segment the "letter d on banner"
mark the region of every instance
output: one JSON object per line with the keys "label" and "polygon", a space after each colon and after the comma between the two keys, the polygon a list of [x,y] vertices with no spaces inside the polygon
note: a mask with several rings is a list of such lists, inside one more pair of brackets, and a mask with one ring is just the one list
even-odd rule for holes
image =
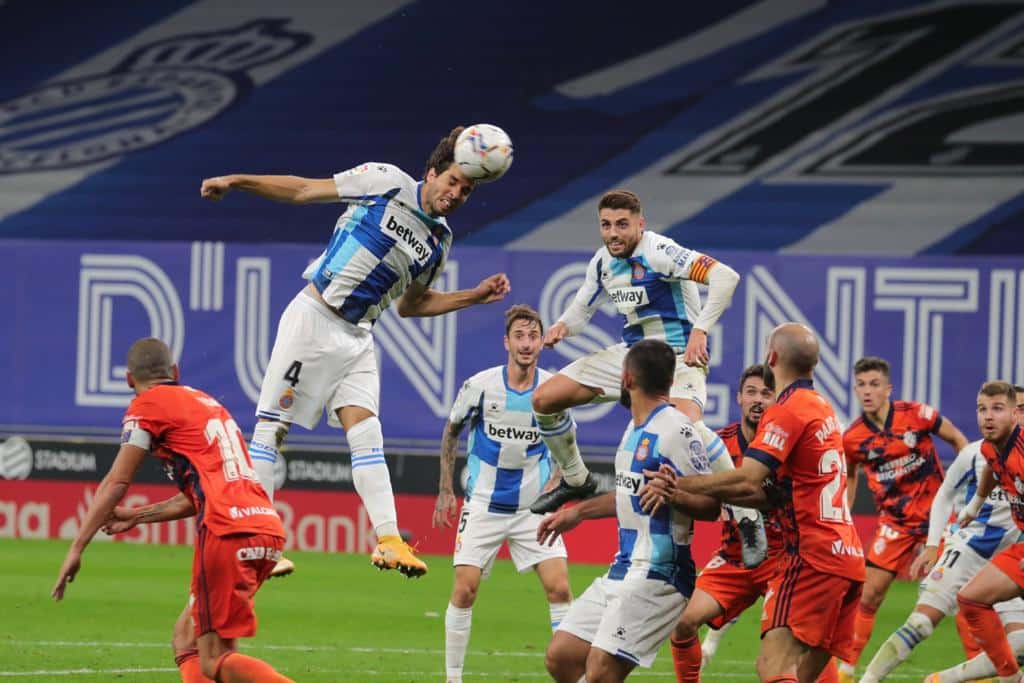
{"label": "letter d on banner", "polygon": [[75,405],[116,407],[128,405],[132,392],[124,380],[125,367],[112,364],[111,349],[114,336],[113,321],[114,302],[119,298],[130,298],[142,306],[149,323],[148,334],[167,343],[175,360],[180,357],[184,339],[184,319],[182,305],[171,281],[164,271],[152,261],[141,256],[114,254],[83,254],[81,258],[76,369]]}

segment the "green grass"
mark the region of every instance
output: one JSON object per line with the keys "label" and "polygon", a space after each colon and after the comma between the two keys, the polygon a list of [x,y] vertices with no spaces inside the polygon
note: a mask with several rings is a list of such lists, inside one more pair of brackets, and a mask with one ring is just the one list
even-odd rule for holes
{"label": "green grass", "polygon": [[[69,681],[81,680],[178,681],[168,643],[173,622],[187,600],[192,548],[99,543],[88,548],[82,570],[61,604],[48,597],[67,546],[65,542],[0,540],[0,680]],[[450,557],[427,558],[433,571],[421,580],[407,580],[396,573],[379,573],[368,565],[368,557],[291,552],[298,571],[290,578],[268,582],[258,594],[259,635],[242,646],[298,681],[443,681],[443,616],[451,585]],[[534,575],[517,575],[509,562],[499,562],[480,590],[466,666],[466,681],[546,681],[542,655],[549,637],[547,608]],[[716,682],[753,681],[753,662],[759,643],[757,627],[760,608],[755,607],[728,633],[703,679]],[[892,679],[920,681],[926,673],[959,662],[962,654],[951,619],[920,647]],[[879,612],[875,632],[863,662],[905,618],[916,598],[916,585],[898,582]],[[578,594],[606,567],[589,565],[571,565],[573,590]],[[672,681],[670,656],[663,649],[652,671],[639,670],[636,678]]]}

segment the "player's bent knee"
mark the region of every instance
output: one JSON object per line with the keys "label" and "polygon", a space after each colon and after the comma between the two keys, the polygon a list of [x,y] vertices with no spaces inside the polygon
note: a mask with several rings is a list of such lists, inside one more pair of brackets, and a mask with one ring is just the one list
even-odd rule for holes
{"label": "player's bent knee", "polygon": [[452,604],[459,608],[465,609],[473,606],[477,596],[477,587],[466,583],[458,583],[454,586],[451,600]]}
{"label": "player's bent knee", "polygon": [[560,584],[546,590],[547,596],[548,603],[566,603],[571,602],[572,598],[571,590],[567,581],[563,584]]}
{"label": "player's bent knee", "polygon": [[697,635],[697,631],[699,626],[692,618],[688,618],[684,613],[674,628],[672,638],[677,641],[685,641],[690,639]]}

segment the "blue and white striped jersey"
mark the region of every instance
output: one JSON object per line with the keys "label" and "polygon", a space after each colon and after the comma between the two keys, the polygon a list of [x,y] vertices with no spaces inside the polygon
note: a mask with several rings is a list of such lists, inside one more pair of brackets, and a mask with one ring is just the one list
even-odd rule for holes
{"label": "blue and white striped jersey", "polygon": [[[1013,519],[1010,507],[1002,487],[997,485],[981,508],[977,517],[969,524],[958,531],[966,541],[967,545],[984,558],[988,559],[1002,549],[1005,540],[1009,542],[1009,536],[1017,537],[1019,532]],[[980,451],[982,440],[977,440],[964,447],[947,470],[943,485],[937,495],[943,495],[942,487],[952,486],[956,494],[953,510],[958,513],[975,494],[982,469],[986,466],[986,461]]]}
{"label": "blue and white striped jersey", "polygon": [[646,229],[632,255],[627,258],[616,258],[603,246],[597,251],[587,267],[584,282],[576,296],[574,305],[582,306],[588,319],[600,304],[609,300],[625,318],[622,339],[628,346],[642,339],[660,339],[681,352],[685,348],[694,322],[699,317],[701,306],[697,282],[706,282],[708,272],[717,261],[701,253],[682,247],[671,239]]}
{"label": "blue and white striped jersey", "polygon": [[334,178],[339,197],[349,205],[338,220],[327,248],[303,273],[304,278],[311,280],[328,304],[350,323],[369,329],[391,302],[402,295],[413,279],[428,287],[443,272],[453,236],[445,220],[428,216],[419,202],[421,184],[394,165],[370,162],[338,174]]}
{"label": "blue and white striped jersey", "polygon": [[467,458],[468,478],[466,486],[467,504],[489,512],[510,514],[528,508],[543,490],[551,475],[551,459],[534,419],[531,403],[533,390],[552,375],[537,368],[533,387],[521,393],[508,387],[506,366],[498,366],[480,372],[465,381],[455,401],[449,419],[452,424],[464,425],[468,420],[471,430],[468,437]]}
{"label": "blue and white striped jersey", "polygon": [[616,455],[616,510],[619,532],[619,550],[606,576],[613,580],[644,578],[664,581],[673,585],[685,596],[689,597],[693,589],[696,573],[689,547],[693,529],[693,520],[670,506],[663,506],[652,516],[641,509],[639,492],[645,482],[644,470],[657,470],[663,464],[669,464],[681,476],[711,473],[701,436],[689,418],[666,403],[651,413],[646,422],[638,426],[631,424],[627,427]]}

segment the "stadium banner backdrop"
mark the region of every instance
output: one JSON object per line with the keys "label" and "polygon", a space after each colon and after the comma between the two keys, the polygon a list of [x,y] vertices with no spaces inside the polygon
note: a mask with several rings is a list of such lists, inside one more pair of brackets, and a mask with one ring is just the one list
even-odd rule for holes
{"label": "stadium banner backdrop", "polygon": [[[299,274],[318,252],[308,246],[224,243],[0,241],[0,256],[10,269],[3,290],[9,318],[0,337],[0,371],[8,386],[0,414],[0,430],[9,434],[115,437],[131,393],[124,380],[126,350],[136,338],[151,335],[166,340],[180,363],[183,382],[203,389],[225,404],[245,431],[255,423],[254,408],[281,312],[304,284]],[[1024,382],[1024,261],[1012,258],[811,256],[739,251],[713,254],[743,275],[732,303],[710,334],[711,355],[706,421],[716,428],[738,419],[734,385],[744,365],[761,361],[768,332],[781,321],[799,320],[816,331],[823,345],[815,382],[845,424],[859,415],[850,369],[861,355],[881,355],[893,364],[894,397],[926,401],[975,439],[974,394],[985,378]],[[470,288],[492,273],[506,272],[513,289],[506,301],[432,318],[402,318],[389,309],[373,329],[382,377],[380,414],[389,452],[436,452],[445,419],[462,381],[479,370],[505,362],[502,314],[511,303],[524,302],[537,308],[548,325],[564,310],[581,284],[590,256],[586,252],[525,252],[455,245],[438,289]],[[584,354],[617,342],[621,323],[613,306],[605,305],[584,332],[541,354],[541,366],[554,371]],[[629,417],[622,407],[607,402],[575,409],[581,443],[593,452],[611,454]],[[294,428],[288,443],[337,450],[345,445],[343,434],[322,422],[313,433]]]}
{"label": "stadium banner backdrop", "polygon": [[[27,439],[15,436],[0,443],[0,456],[5,478],[0,478],[0,538],[72,539],[77,532],[100,480],[109,469],[118,450],[116,444]],[[278,468],[275,504],[288,534],[287,547],[309,551],[370,553],[376,543],[373,528],[353,485],[348,457],[317,451],[291,450]],[[418,544],[419,551],[429,554],[450,554],[456,541],[456,528],[431,529],[436,492],[437,460],[422,455],[387,456],[403,534]],[[565,536],[570,555],[575,562],[602,563],[609,562],[616,551],[617,535],[613,519],[590,521]],[[162,500],[178,493],[154,457],[145,459],[122,504],[138,507]],[[190,544],[196,533],[191,519],[140,526],[115,538],[126,543]],[[717,548],[720,537],[719,523],[697,522],[693,551],[696,562],[702,567]],[[592,465],[602,492],[614,489],[613,464],[598,462]],[[875,522],[872,514],[855,515],[862,538],[870,538]],[[455,492],[461,499],[464,494],[465,461],[457,462]],[[102,541],[115,540],[101,533],[96,538]],[[507,547],[499,555],[508,559]]]}

